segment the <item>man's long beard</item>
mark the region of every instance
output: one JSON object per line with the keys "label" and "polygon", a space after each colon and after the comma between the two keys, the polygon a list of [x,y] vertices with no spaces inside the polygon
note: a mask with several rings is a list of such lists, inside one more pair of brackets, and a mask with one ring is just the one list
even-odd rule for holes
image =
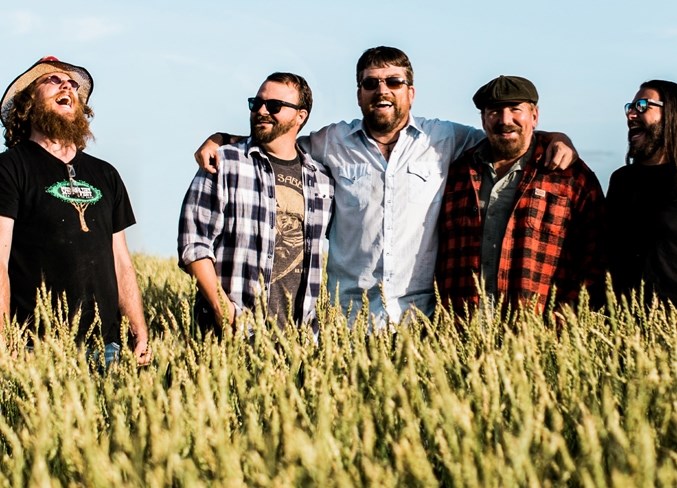
{"label": "man's long beard", "polygon": [[[276,121],[270,117],[260,116],[257,115],[250,119],[251,134],[254,141],[259,144],[266,144],[271,142],[290,131],[295,127],[295,120],[291,120],[285,123],[281,123]],[[272,123],[272,127],[268,130],[255,124],[262,122]]]}
{"label": "man's long beard", "polygon": [[[640,143],[635,143],[631,140],[629,140],[628,157],[633,159],[634,162],[641,163],[649,160],[655,156],[663,147],[664,141],[664,132],[661,122],[643,125],[644,142]],[[629,130],[629,138],[631,133]]]}
{"label": "man's long beard", "polygon": [[[388,133],[397,129],[408,115],[403,113],[401,108],[395,99],[384,97],[379,97],[377,96],[371,101],[370,106],[362,109],[365,124],[369,129],[370,131],[378,133]],[[386,100],[392,104],[393,112],[392,114],[382,114],[375,110],[370,110],[371,107],[377,104],[380,100]]]}
{"label": "man's long beard", "polygon": [[74,144],[77,148],[81,150],[85,148],[87,142],[93,138],[88,119],[85,115],[83,106],[78,103],[75,108],[73,120],[71,120],[59,114],[51,109],[48,103],[52,100],[48,100],[36,104],[32,109],[30,117],[31,126],[42,133],[51,140],[60,142],[62,144],[67,145]]}

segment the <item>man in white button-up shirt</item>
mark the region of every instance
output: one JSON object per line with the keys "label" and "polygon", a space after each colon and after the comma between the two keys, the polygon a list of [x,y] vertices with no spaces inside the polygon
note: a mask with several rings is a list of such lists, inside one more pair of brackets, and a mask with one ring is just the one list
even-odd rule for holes
{"label": "man in white button-up shirt", "polygon": [[[314,160],[327,166],[335,180],[334,220],[329,232],[328,282],[331,293],[339,286],[341,306],[358,310],[362,304],[362,295],[366,291],[376,326],[401,320],[405,311],[414,306],[429,316],[434,310],[433,278],[438,244],[437,222],[449,164],[485,136],[481,130],[452,122],[414,117],[410,113],[415,94],[412,66],[405,53],[393,47],[375,47],[364,52],[357,63],[357,97],[364,119],[332,124],[298,140],[302,148],[309,151]],[[225,136],[217,132],[196,151],[195,158],[203,168],[214,171],[209,162]],[[552,165],[564,159],[571,162],[573,150],[559,141]]]}

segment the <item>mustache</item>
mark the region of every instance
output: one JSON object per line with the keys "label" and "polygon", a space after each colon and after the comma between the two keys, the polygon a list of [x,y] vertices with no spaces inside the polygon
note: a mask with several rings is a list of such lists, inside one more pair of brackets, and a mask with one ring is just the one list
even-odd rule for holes
{"label": "mustache", "polygon": [[261,115],[257,115],[255,116],[254,116],[252,121],[255,123],[269,123],[273,124],[277,123],[275,121],[272,117],[268,116]]}
{"label": "mustache", "polygon": [[395,104],[395,98],[384,94],[375,94],[372,98],[370,102],[373,104],[375,104],[383,101]]}
{"label": "mustache", "polygon": [[498,133],[513,132],[521,132],[521,128],[515,125],[510,124],[506,124],[498,123],[495,128],[494,132]]}

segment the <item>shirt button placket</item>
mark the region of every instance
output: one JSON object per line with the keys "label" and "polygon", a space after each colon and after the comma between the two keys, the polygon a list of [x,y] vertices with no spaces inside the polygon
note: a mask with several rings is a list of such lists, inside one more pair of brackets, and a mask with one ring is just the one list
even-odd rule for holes
{"label": "shirt button placket", "polygon": [[385,178],[386,184],[384,194],[384,224],[383,275],[384,287],[387,291],[391,283],[393,266],[394,240],[393,230],[394,222],[393,224],[395,207],[394,203],[394,181],[395,175],[388,169],[395,166],[390,165],[386,170]]}

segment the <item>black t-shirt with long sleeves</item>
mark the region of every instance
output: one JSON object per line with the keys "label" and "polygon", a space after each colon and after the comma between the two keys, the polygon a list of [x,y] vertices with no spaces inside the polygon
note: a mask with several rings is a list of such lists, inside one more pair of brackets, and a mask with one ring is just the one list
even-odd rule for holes
{"label": "black t-shirt with long sleeves", "polygon": [[671,164],[647,166],[639,164],[633,164],[618,169],[611,175],[607,197],[607,203],[609,215],[610,247],[610,270],[616,289],[622,291],[638,287],[642,279],[647,283],[649,293],[655,291],[663,298],[670,298],[677,306],[677,169]]}

